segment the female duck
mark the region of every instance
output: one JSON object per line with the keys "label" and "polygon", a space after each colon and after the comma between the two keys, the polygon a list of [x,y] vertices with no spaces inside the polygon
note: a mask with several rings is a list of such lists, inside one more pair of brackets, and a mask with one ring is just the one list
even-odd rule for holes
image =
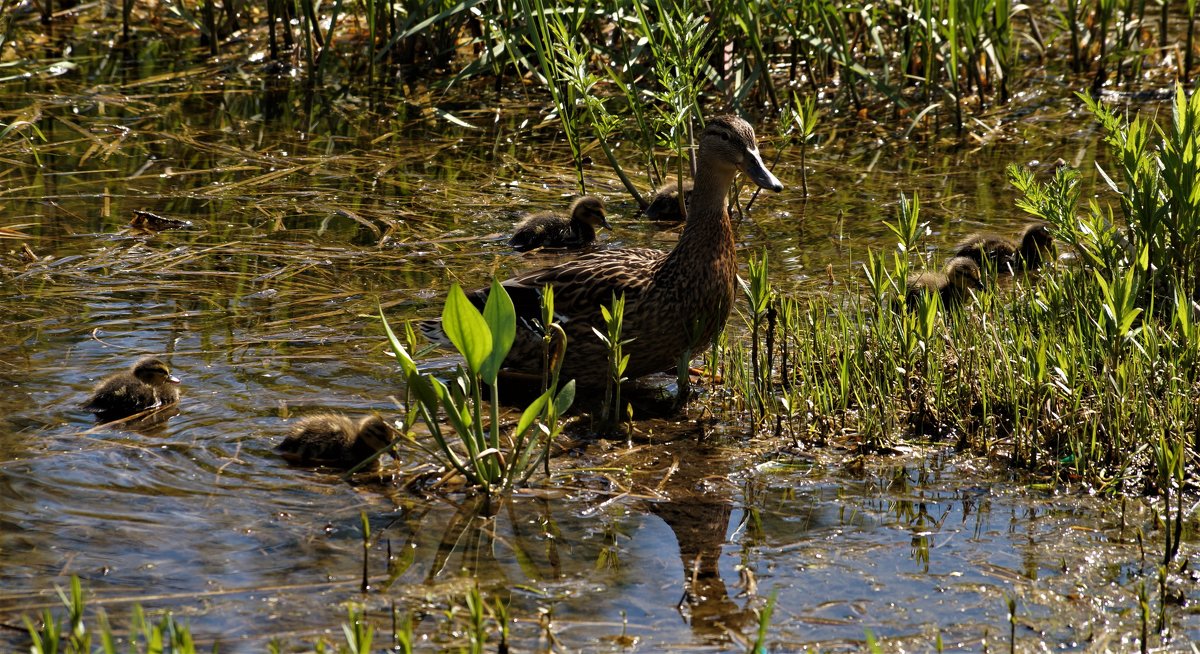
{"label": "female duck", "polygon": [[1040,266],[1045,259],[1051,256],[1053,245],[1053,238],[1047,224],[1040,222],[1029,223],[1022,231],[1018,242],[998,235],[982,233],[969,235],[955,247],[955,256],[971,258],[979,267],[985,267],[985,261],[990,262],[997,272],[1011,274],[1019,270],[1033,270]]}
{"label": "female duck", "polygon": [[[368,416],[357,423],[344,416],[336,414],[319,414],[304,418],[297,423],[290,434],[276,448],[287,462],[302,465],[321,465],[347,469],[352,468],[377,452],[390,446],[392,430],[379,415]],[[378,466],[376,458],[364,469],[373,470]]]}
{"label": "female duck", "polygon": [[645,217],[651,220],[663,222],[684,222],[687,218],[686,206],[690,198],[693,188],[692,182],[685,182],[682,186],[682,205],[680,196],[679,185],[674,182],[670,182],[658,188],[651,197],[648,205],[642,212]]}
{"label": "female duck", "polygon": [[[780,191],[784,187],[762,163],[752,126],[734,115],[712,118],[699,137],[696,172],[687,221],[675,249],[669,252],[640,248],[614,249],[586,254],[574,260],[516,276],[503,282],[517,311],[517,335],[504,363],[511,372],[540,373],[542,358],[539,296],[546,285],[554,287],[555,311],[568,338],[561,378],[594,387],[605,384],[608,350],[593,330],[606,331],[600,307],[610,305],[616,296],[625,296],[623,339],[628,339],[624,349],[629,358],[625,376],[630,379],[665,370],[674,370],[681,358],[708,346],[713,336],[724,326],[735,298],[737,266],[733,230],[726,208],[726,193],[739,170],[760,187]],[[422,331],[435,340],[446,342],[436,320],[420,324]],[[488,290],[482,289],[470,294],[473,304],[483,307]]]}
{"label": "female duck", "polygon": [[942,272],[926,271],[912,274],[908,277],[906,303],[909,308],[916,307],[920,295],[936,293],[940,296],[942,306],[948,309],[958,307],[971,298],[971,291],[983,290],[979,266],[969,258],[959,256],[947,261]]}
{"label": "female duck", "polygon": [[529,216],[516,225],[515,232],[509,243],[518,251],[527,251],[538,247],[562,249],[576,249],[586,247],[595,241],[597,228],[611,228],[606,219],[604,201],[594,196],[584,196],[574,201],[570,207],[569,218],[550,212],[539,213]]}
{"label": "female duck", "polygon": [[118,420],[151,409],[173,404],[178,401],[180,380],[171,374],[169,367],[158,358],[148,357],[136,362],[129,371],[114,374],[102,380],[96,387],[83,408],[96,414],[104,421]]}

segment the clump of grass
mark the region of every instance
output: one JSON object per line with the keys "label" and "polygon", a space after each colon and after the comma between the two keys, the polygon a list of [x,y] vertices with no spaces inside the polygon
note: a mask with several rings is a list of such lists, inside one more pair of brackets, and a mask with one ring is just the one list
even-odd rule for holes
{"label": "clump of grass", "polygon": [[[770,392],[784,401],[763,401],[762,408],[788,423],[790,433],[813,439],[853,438],[866,447],[884,447],[898,438],[949,438],[962,448],[1007,455],[1012,463],[1045,476],[1049,483],[1084,482],[1105,493],[1154,493],[1162,496],[1172,514],[1165,527],[1179,534],[1181,488],[1185,485],[1198,414],[1190,399],[1200,388],[1200,347],[1195,336],[1196,279],[1200,269],[1200,200],[1193,191],[1200,186],[1200,98],[1178,91],[1170,126],[1159,129],[1138,118],[1126,124],[1097,102],[1090,104],[1106,133],[1120,173],[1108,177],[1121,202],[1116,211],[1095,201],[1079,214],[1079,174],[1062,167],[1044,184],[1022,169],[1011,168],[1013,182],[1024,194],[1019,207],[1050,223],[1057,238],[1077,251],[1075,262],[1055,264],[1039,275],[1020,276],[994,293],[985,291],[965,311],[947,312],[932,295],[910,306],[902,287],[924,234],[919,202],[902,199],[896,220],[888,225],[898,240],[892,255],[869,253],[864,286],[850,286],[851,298],[843,307],[825,299],[781,301],[778,351],[790,353],[778,367],[761,372],[780,382]],[[1163,561],[1169,563],[1177,550],[1174,537],[1168,538]],[[789,390],[805,388],[803,397]]]}
{"label": "clump of grass", "polygon": [[[30,654],[91,654],[95,651],[111,654],[117,653],[118,631],[111,625],[103,609],[96,609],[96,625],[90,628],[86,620],[87,606],[79,577],[72,575],[69,593],[58,587],[57,592],[67,614],[65,624],[48,608],[43,611],[38,624],[26,615],[23,619],[31,642],[29,649]],[[148,620],[140,605],[134,605],[126,643],[122,650],[135,653],[194,654],[198,652],[189,627],[176,621],[168,611],[158,622]],[[98,641],[98,651],[93,648],[94,641]]]}

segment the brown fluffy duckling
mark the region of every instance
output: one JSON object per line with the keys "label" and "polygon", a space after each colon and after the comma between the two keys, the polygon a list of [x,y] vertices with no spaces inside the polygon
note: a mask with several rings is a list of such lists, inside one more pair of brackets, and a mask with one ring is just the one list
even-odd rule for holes
{"label": "brown fluffy duckling", "polygon": [[1027,225],[1022,231],[1018,241],[992,234],[981,233],[967,236],[954,249],[955,256],[969,258],[982,268],[985,261],[990,261],[998,272],[1011,274],[1016,271],[1037,269],[1050,254],[1053,247],[1053,238],[1047,224],[1040,222],[1034,222]]}
{"label": "brown fluffy duckling", "polygon": [[118,373],[105,378],[96,387],[88,401],[83,408],[96,414],[105,420],[116,420],[151,409],[172,404],[178,401],[180,380],[171,374],[169,367],[157,357],[147,357],[137,361],[129,371]]}
{"label": "brown fluffy duckling", "polygon": [[[665,222],[684,222],[687,217],[686,211],[681,207],[679,194],[679,185],[673,181],[658,188],[651,197],[648,205],[642,212],[645,217],[651,220]],[[685,182],[682,187],[684,204],[688,203],[693,187],[692,182]]]}
{"label": "brown fluffy duckling", "polygon": [[518,223],[510,243],[517,251],[527,251],[538,247],[562,249],[579,249],[595,242],[597,228],[611,228],[606,219],[604,201],[594,196],[584,196],[575,200],[570,207],[568,218],[552,212],[546,212],[530,215]]}
{"label": "brown fluffy duckling", "polygon": [[[371,415],[357,422],[339,414],[318,414],[301,419],[295,425],[291,433],[276,448],[287,462],[303,465],[321,465],[347,469],[352,468],[378,451],[389,446],[391,442],[392,429],[379,415]],[[379,464],[377,459],[367,466],[365,470],[375,470]]]}
{"label": "brown fluffy duckling", "polygon": [[942,272],[926,271],[912,274],[908,277],[906,303],[909,308],[915,307],[921,294],[937,292],[940,296],[942,305],[947,309],[956,307],[970,299],[971,290],[981,291],[983,287],[979,265],[969,258],[959,256],[947,261]]}

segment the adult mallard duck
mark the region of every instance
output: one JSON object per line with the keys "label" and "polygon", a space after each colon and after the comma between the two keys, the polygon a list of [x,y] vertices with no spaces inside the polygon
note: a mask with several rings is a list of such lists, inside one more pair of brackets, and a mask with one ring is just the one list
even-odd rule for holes
{"label": "adult mallard duck", "polygon": [[[761,161],[752,126],[734,115],[712,118],[699,137],[695,177],[687,222],[674,249],[669,252],[643,248],[614,249],[586,254],[568,262],[522,274],[502,282],[513,301],[518,318],[516,339],[504,363],[508,370],[523,373],[540,373],[542,361],[542,334],[540,328],[540,295],[545,286],[554,287],[555,313],[568,337],[561,378],[586,386],[603,386],[607,373],[608,350],[593,330],[606,331],[600,307],[610,305],[614,296],[625,295],[622,339],[628,341],[623,350],[629,357],[626,375],[629,380],[651,373],[675,369],[682,356],[706,347],[727,319],[735,298],[737,266],[733,230],[726,206],[727,193],[739,169],[760,187],[781,191],[783,186]],[[446,342],[438,321],[420,323],[420,329],[434,340]],[[468,296],[478,306],[484,306],[488,290],[481,288]]]}
{"label": "adult mallard duck", "polygon": [[[276,448],[288,462],[300,465],[322,465],[346,469],[352,468],[378,451],[390,446],[392,430],[379,415],[365,417],[357,423],[344,416],[336,414],[318,414],[301,419],[293,428],[291,433]],[[374,470],[377,466],[377,458],[365,470]]]}
{"label": "adult mallard duck", "polygon": [[680,203],[680,196],[679,185],[671,181],[655,190],[642,214],[650,220],[665,222],[683,222],[688,218],[685,208],[690,199],[694,184],[690,182],[683,183],[683,204]]}
{"label": "adult mallard duck", "polygon": [[954,308],[969,300],[971,291],[983,290],[979,265],[969,258],[960,256],[947,260],[942,272],[927,271],[911,274],[907,280],[907,293],[906,302],[908,307],[915,307],[920,294],[935,293],[940,295],[942,306],[948,309]]}
{"label": "adult mallard duck", "polygon": [[985,261],[990,261],[998,273],[1011,273],[1021,270],[1032,270],[1040,266],[1045,259],[1051,256],[1053,245],[1053,237],[1047,224],[1040,222],[1034,222],[1027,225],[1022,231],[1018,241],[992,234],[982,233],[972,234],[963,239],[954,249],[955,256],[969,258],[981,267],[985,267]]}
{"label": "adult mallard duck", "polygon": [[105,421],[121,419],[147,410],[169,405],[178,401],[180,380],[171,374],[169,367],[158,358],[147,357],[136,361],[129,371],[114,374],[102,380],[95,388],[88,401],[83,408],[96,414]]}
{"label": "adult mallard duck", "polygon": [[595,241],[597,228],[611,228],[606,218],[604,201],[594,196],[583,196],[572,203],[569,210],[569,218],[552,212],[544,212],[528,216],[516,225],[514,234],[509,243],[518,251],[526,251],[539,247],[561,249],[576,249],[588,246]]}

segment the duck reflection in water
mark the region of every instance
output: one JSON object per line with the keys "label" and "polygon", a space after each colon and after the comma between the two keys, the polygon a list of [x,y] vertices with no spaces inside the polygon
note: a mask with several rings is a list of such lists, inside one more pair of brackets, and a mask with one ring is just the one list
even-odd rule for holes
{"label": "duck reflection in water", "polygon": [[680,560],[684,570],[683,593],[677,608],[696,634],[705,637],[725,637],[730,630],[744,634],[758,621],[754,609],[738,605],[731,597],[720,570],[720,559],[726,543],[733,506],[730,489],[714,491],[710,488],[713,484],[727,484],[728,480],[721,474],[723,458],[696,451],[695,443],[689,442],[677,449],[679,466],[663,490],[670,498],[666,501],[648,502],[646,508],[664,522],[672,531],[678,544]]}

